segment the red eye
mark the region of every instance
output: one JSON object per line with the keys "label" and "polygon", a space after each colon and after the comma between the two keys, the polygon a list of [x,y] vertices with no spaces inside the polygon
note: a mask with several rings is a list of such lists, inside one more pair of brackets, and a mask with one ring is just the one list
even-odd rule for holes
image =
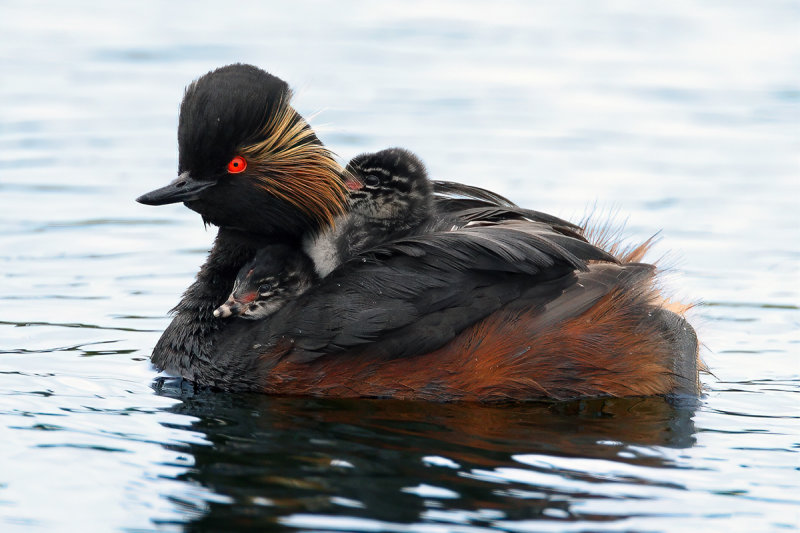
{"label": "red eye", "polygon": [[227,166],[228,172],[233,174],[242,172],[246,169],[247,165],[246,161],[243,157],[239,156],[234,156],[230,161]]}

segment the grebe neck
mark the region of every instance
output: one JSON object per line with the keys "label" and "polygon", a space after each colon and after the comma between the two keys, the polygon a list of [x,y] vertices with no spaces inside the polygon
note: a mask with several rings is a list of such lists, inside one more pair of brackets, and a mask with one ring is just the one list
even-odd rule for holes
{"label": "grebe neck", "polygon": [[258,247],[258,238],[235,230],[220,228],[212,248],[194,281],[184,293],[178,305],[172,310],[174,318],[162,335],[154,349],[152,361],[155,366],[171,374],[182,376],[191,380],[200,375],[204,375],[203,381],[208,382],[208,376],[216,374],[215,369],[219,369],[219,379],[226,381],[225,376],[230,370],[223,372],[212,358],[211,346],[215,335],[231,321],[217,320],[213,315],[214,309],[226,300],[240,267],[254,256]]}

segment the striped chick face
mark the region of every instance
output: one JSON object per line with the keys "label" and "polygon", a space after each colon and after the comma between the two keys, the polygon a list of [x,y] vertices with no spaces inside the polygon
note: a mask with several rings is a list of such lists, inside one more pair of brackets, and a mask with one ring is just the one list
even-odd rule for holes
{"label": "striped chick face", "polygon": [[418,217],[430,210],[432,203],[432,187],[423,164],[412,152],[399,148],[392,148],[373,153],[360,155],[352,159],[346,168],[350,211],[374,221],[398,220],[409,217]]}
{"label": "striped chick face", "polygon": [[282,245],[273,245],[261,249],[252,260],[241,268],[234,283],[233,289],[227,300],[213,312],[214,316],[220,318],[237,317],[254,320],[265,318],[273,314],[287,303],[305,292],[313,283],[316,278],[312,262],[302,253]]}

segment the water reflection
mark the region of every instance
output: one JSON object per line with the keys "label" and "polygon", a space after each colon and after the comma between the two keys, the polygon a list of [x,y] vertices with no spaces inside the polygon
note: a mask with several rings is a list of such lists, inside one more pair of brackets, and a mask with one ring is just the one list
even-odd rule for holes
{"label": "water reflection", "polygon": [[[175,478],[186,486],[202,486],[212,493],[193,500],[184,493],[174,501],[198,529],[224,529],[274,526],[279,522],[300,527],[358,529],[389,528],[425,521],[491,526],[496,520],[515,521],[546,518],[571,521],[600,519],[573,507],[587,500],[647,499],[653,491],[682,489],[680,482],[664,472],[675,466],[667,448],[687,448],[695,443],[694,404],[677,405],[660,398],[634,399],[598,399],[555,404],[488,406],[468,404],[437,404],[380,400],[325,400],[222,394],[196,389],[180,380],[160,380],[154,385],[158,394],[181,401],[167,410],[197,420],[186,429],[202,433],[210,445],[195,442],[167,448],[194,456],[194,467]],[[326,524],[323,517],[336,517],[347,522]],[[604,521],[626,517],[604,515]],[[369,518],[371,525],[357,521]]]}

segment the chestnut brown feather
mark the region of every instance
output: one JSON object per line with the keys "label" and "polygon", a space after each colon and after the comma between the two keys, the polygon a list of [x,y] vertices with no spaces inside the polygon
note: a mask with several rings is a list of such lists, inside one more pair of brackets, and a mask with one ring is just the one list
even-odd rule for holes
{"label": "chestnut brown feather", "polygon": [[[325,357],[311,363],[299,363],[290,358],[278,356],[276,351],[262,359],[277,361],[264,381],[263,390],[270,393],[332,397],[383,397],[445,401],[461,400],[491,402],[532,399],[558,399],[599,396],[636,396],[677,393],[697,394],[696,370],[687,372],[672,359],[676,348],[671,332],[662,325],[663,312],[651,306],[653,269],[646,265],[594,265],[589,272],[577,274],[579,281],[544,307],[513,305],[464,330],[448,345],[423,355],[396,359],[377,358],[368,348],[344,357]],[[538,301],[543,287],[537,287],[519,300]],[[686,350],[684,363],[691,366],[696,356],[696,345]],[[642,313],[649,311],[653,319],[642,321]]]}

